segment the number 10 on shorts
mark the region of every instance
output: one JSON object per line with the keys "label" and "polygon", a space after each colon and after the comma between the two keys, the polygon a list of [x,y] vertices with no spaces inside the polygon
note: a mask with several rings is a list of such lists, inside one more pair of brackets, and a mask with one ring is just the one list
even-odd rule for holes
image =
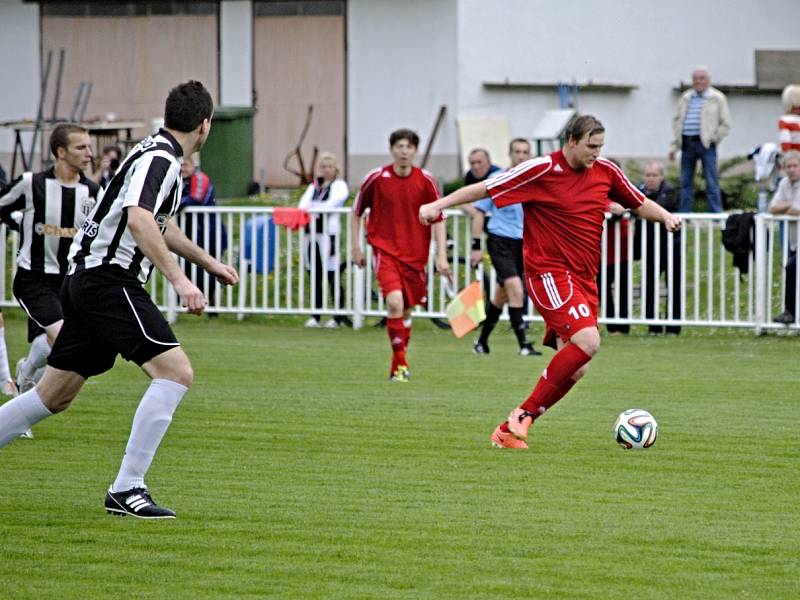
{"label": "number 10 on shorts", "polygon": [[591,313],[587,305],[583,303],[579,303],[576,308],[575,304],[568,309],[568,314],[576,320],[582,317],[585,318],[589,317]]}

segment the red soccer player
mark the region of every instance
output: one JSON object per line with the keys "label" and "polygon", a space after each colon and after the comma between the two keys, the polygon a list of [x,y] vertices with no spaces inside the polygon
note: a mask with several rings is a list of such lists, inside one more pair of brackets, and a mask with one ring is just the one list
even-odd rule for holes
{"label": "red soccer player", "polygon": [[641,194],[617,166],[598,155],[604,143],[605,129],[594,116],[582,115],[569,123],[565,147],[547,156],[533,159],[489,180],[465,187],[420,209],[420,221],[426,223],[435,220],[442,209],[490,196],[498,208],[522,202],[524,214],[523,249],[527,291],[546,324],[544,344],[557,350],[530,395],[492,434],[492,445],[501,448],[527,448],[528,429],[534,421],[566,394],[587,371],[587,364],[600,348],[600,337],[597,325],[597,299],[596,274],[600,263],[601,237],[605,210],[610,199],[631,209],[644,219],[663,223],[669,231],[679,231],[681,220]]}
{"label": "red soccer player", "polygon": [[413,165],[419,142],[418,134],[408,129],[398,129],[391,134],[389,140],[393,163],[369,172],[365,179],[355,202],[352,232],[352,258],[354,263],[363,267],[366,261],[359,244],[364,211],[368,208],[367,231],[368,240],[373,249],[376,274],[387,308],[387,329],[393,354],[389,378],[393,381],[408,381],[410,375],[406,355],[411,332],[411,312],[414,306],[426,302],[426,267],[430,250],[431,230],[433,230],[437,248],[436,267],[440,274],[449,276],[449,268],[446,252],[446,238],[445,225],[441,215],[431,220],[433,225],[419,223],[418,215],[419,207],[440,198],[437,183],[430,174]]}

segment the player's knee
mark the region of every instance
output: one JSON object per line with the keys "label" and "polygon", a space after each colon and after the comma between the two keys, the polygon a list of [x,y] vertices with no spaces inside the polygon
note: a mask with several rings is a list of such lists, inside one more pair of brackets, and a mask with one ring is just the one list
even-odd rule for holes
{"label": "player's knee", "polygon": [[571,377],[575,381],[577,381],[587,374],[590,365],[586,364],[576,370]]}
{"label": "player's knee", "polygon": [[187,360],[183,364],[175,366],[171,375],[170,379],[188,388],[191,386],[193,379],[193,369],[190,362]]}

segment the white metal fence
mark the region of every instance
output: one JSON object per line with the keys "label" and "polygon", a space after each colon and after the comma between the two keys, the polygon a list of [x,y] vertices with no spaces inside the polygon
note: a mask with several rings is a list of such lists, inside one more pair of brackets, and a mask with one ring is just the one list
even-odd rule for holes
{"label": "white metal fence", "polygon": [[[601,300],[599,311],[602,323],[663,326],[727,326],[751,328],[756,331],[787,328],[800,330],[798,314],[789,326],[772,321],[784,308],[787,275],[783,267],[795,249],[790,241],[800,238],[800,219],[792,217],[755,216],[755,251],[750,255],[746,275],[732,266],[732,256],[720,242],[727,214],[687,214],[680,235],[667,234],[660,226],[646,227],[631,220],[607,221],[602,237],[603,257],[598,277]],[[219,286],[192,264],[183,267],[210,299],[210,311],[238,314],[340,315],[350,317],[358,328],[365,317],[384,315],[384,306],[375,281],[369,245],[359,241],[367,256],[367,268],[358,269],[351,264],[351,210],[331,209],[315,213],[309,227],[292,231],[273,223],[274,208],[190,208],[178,216],[178,224],[194,239],[240,271],[240,284],[232,287]],[[477,270],[470,268],[471,230],[469,220],[458,209],[446,213],[453,284],[434,274],[432,255],[428,267],[428,304],[414,312],[419,317],[444,318],[446,306],[455,292],[475,279],[483,280],[488,295],[496,279],[488,259]],[[0,232],[0,305],[17,306],[11,293],[18,234]],[[147,286],[156,304],[173,319],[179,310],[173,288],[156,272]],[[795,306],[800,304],[800,286],[793,287]],[[529,305],[528,319],[542,320]],[[795,266],[794,281],[800,280],[800,270]],[[330,237],[331,226],[340,233]]]}

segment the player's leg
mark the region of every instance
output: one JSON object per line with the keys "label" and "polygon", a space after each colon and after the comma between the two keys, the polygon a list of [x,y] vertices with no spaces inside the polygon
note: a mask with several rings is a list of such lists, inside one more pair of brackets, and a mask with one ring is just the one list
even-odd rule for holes
{"label": "player's leg", "polygon": [[696,145],[702,144],[699,141],[685,140],[682,143],[681,155],[680,188],[680,212],[685,213],[692,212],[694,200],[694,174],[699,156],[696,150]]}
{"label": "player's leg", "polygon": [[547,272],[528,278],[529,291],[538,311],[544,318],[547,325],[546,343],[553,339],[558,351],[545,369],[529,397],[516,409],[512,411],[506,423],[501,424],[495,432],[501,434],[512,433],[517,439],[525,440],[532,422],[568,392],[574,384],[586,371],[585,366],[599,349],[600,337],[597,327],[597,295],[595,282],[573,280],[567,273],[551,273]]}
{"label": "player's leg", "polygon": [[77,394],[85,380],[82,376],[74,372],[48,367],[41,381],[34,387],[14,398],[0,407],[0,448],[19,436],[44,419],[66,409]]}
{"label": "player's leg", "polygon": [[493,296],[489,303],[486,312],[486,318],[484,319],[479,337],[473,345],[473,351],[477,354],[489,354],[490,352],[488,341],[489,337],[498,323],[502,308],[507,299],[506,294],[502,286],[499,282],[495,287]]}
{"label": "player's leg", "polygon": [[520,276],[515,276],[509,278],[504,281],[504,288],[507,295],[509,307],[509,316],[511,323],[512,329],[517,339],[520,356],[536,356],[541,354],[526,337],[526,330],[523,316],[524,292],[522,280]]}
{"label": "player's leg", "polygon": [[406,337],[406,329],[404,324],[405,314],[405,306],[402,289],[394,289],[385,295],[385,305],[387,312],[387,333],[392,351],[392,357],[390,371],[390,380],[395,381],[402,381],[407,380],[406,374],[408,370],[405,341]]}

